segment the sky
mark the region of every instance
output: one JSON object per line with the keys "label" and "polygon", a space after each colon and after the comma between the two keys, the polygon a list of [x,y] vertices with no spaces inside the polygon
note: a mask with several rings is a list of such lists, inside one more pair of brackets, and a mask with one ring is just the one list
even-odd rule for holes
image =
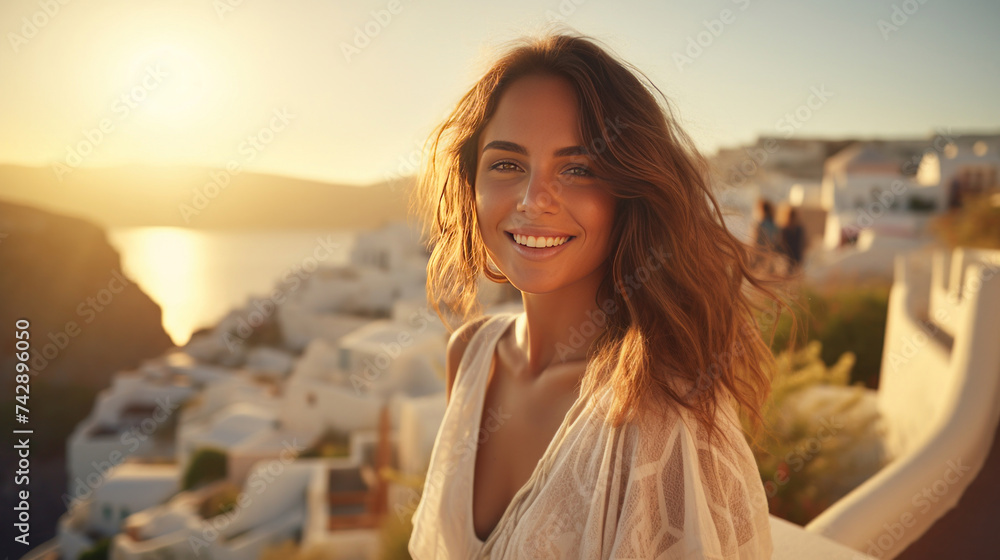
{"label": "sky", "polygon": [[667,1],[557,0],[530,2],[523,0],[447,2],[430,0],[298,1],[234,0],[3,0],[0,13],[0,163],[38,166],[103,167],[130,164],[222,166],[235,160],[244,169],[349,184],[368,184],[415,172],[421,143],[485,69],[503,44],[557,22],[602,41],[614,54],[640,68],[669,99],[681,124],[705,153],[753,141],[760,135],[791,137],[926,137],[939,129],[954,132],[1000,131],[1000,3],[993,0],[679,0]]}

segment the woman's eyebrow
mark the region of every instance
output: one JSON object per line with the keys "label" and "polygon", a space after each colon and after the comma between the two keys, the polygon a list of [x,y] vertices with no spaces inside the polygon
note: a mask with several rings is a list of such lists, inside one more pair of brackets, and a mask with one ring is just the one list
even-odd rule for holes
{"label": "woman's eyebrow", "polygon": [[[483,147],[483,153],[490,149],[495,149],[517,153],[523,155],[528,155],[527,149],[516,143],[507,141],[498,140],[490,142]],[[556,157],[579,155],[587,155],[588,153],[585,147],[577,145],[558,149],[554,153]]]}

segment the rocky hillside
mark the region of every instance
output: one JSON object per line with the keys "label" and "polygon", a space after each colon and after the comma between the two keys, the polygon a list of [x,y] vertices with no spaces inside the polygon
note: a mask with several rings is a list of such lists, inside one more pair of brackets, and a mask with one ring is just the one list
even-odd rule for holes
{"label": "rocky hillside", "polygon": [[143,359],[158,355],[173,345],[161,324],[161,310],[139,287],[122,273],[119,255],[108,242],[102,229],[83,220],[57,215],[20,205],[0,202],[0,324],[9,335],[0,342],[0,359],[6,371],[12,371],[14,322],[23,318],[30,321],[33,378],[39,382],[105,387],[115,371],[136,367]]}

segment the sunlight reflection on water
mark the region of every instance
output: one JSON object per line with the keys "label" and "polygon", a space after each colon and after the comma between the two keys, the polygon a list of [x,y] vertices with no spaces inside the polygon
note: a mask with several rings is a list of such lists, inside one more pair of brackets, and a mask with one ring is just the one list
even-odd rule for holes
{"label": "sunlight reflection on water", "polygon": [[243,305],[248,297],[266,295],[294,267],[301,267],[306,258],[312,256],[319,243],[318,238],[329,238],[338,244],[333,255],[321,262],[323,266],[343,264],[347,262],[354,235],[350,232],[325,230],[243,230],[205,231],[168,227],[141,227],[137,228],[113,228],[108,231],[109,241],[121,254],[123,272],[136,282],[161,308],[164,329],[176,344],[181,345],[187,342],[193,332],[203,327],[211,326],[233,308]]}

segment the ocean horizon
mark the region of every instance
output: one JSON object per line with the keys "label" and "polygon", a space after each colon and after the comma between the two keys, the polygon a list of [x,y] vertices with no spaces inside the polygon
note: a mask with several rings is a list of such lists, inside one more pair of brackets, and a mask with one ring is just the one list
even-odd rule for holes
{"label": "ocean horizon", "polygon": [[161,307],[163,328],[177,346],[183,346],[198,329],[213,326],[232,309],[242,306],[249,297],[266,295],[284,278],[291,274],[306,276],[316,263],[320,266],[333,266],[346,264],[356,233],[348,230],[284,229],[248,230],[197,230],[173,227],[117,227],[107,229],[108,241],[120,253],[122,271]]}

